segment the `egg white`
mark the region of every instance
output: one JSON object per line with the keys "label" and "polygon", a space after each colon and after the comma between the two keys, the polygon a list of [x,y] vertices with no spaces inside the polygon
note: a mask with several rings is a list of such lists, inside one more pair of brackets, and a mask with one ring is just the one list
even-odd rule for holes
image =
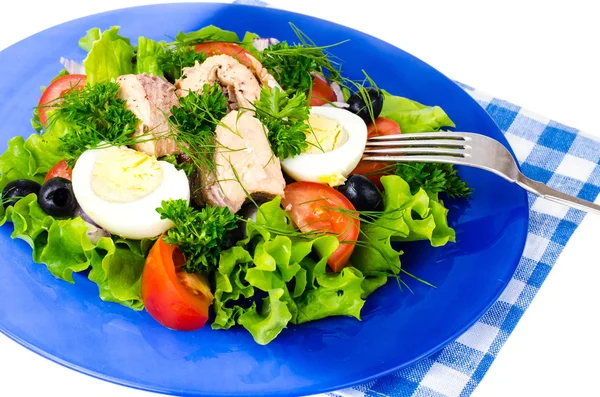
{"label": "egg white", "polygon": [[95,149],[84,152],[77,161],[72,173],[72,185],[75,196],[82,210],[98,225],[112,234],[131,239],[139,239],[156,237],[175,225],[169,220],[161,219],[156,210],[161,204],[163,200],[182,199],[189,203],[190,197],[190,192],[188,180],[184,171],[176,169],[172,164],[162,161],[157,161],[164,173],[163,181],[156,189],[146,196],[130,202],[110,202],[98,196],[91,187],[92,173],[96,159],[103,149]]}
{"label": "egg white", "polygon": [[322,183],[328,183],[333,186],[341,185],[347,176],[354,170],[360,161],[364,151],[367,139],[367,127],[365,123],[359,116],[344,109],[333,107],[320,106],[311,108],[311,113],[335,120],[348,132],[348,140],[341,146],[329,152],[309,153],[303,153],[294,157],[283,160],[281,164],[286,173],[297,181],[306,181]]}

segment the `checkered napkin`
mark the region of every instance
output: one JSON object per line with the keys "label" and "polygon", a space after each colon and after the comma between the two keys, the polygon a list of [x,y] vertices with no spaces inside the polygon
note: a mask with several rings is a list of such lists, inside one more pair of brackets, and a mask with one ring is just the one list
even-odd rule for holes
{"label": "checkered napkin", "polygon": [[[362,385],[328,394],[328,396],[356,397],[361,396],[428,396],[469,396],[484,376],[503,345],[530,304],[566,244],[584,217],[584,212],[553,203],[529,194],[530,221],[527,240],[523,255],[512,279],[499,299],[480,320],[456,340],[437,353],[393,374]],[[559,190],[586,200],[594,201],[600,192],[600,141],[595,140],[574,129],[528,111],[510,103],[490,97],[467,86],[460,84],[490,115],[501,129],[513,149],[525,175]]]}
{"label": "checkered napkin", "polygon": [[[530,221],[527,240],[522,257],[514,275],[504,292],[483,317],[455,341],[437,353],[393,374],[356,387],[314,397],[334,396],[347,397],[372,396],[380,397],[391,396],[406,397],[410,396],[437,397],[469,396],[484,376],[501,348],[532,301],[558,257],[584,216],[584,212],[566,207],[529,194]],[[499,126],[510,144],[525,175],[566,193],[593,202],[600,192],[600,141],[595,140],[574,129],[528,111],[510,103],[489,96],[463,84],[457,83],[464,89],[483,107]],[[266,6],[265,2],[257,0],[238,0],[233,2]]]}

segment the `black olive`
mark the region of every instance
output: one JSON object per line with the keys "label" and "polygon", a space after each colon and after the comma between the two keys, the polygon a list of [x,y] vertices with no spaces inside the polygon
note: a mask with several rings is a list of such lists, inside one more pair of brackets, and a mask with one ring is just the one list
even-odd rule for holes
{"label": "black olive", "polygon": [[38,203],[42,209],[48,214],[55,217],[73,217],[78,207],[78,204],[74,195],[71,181],[61,177],[56,177],[50,179],[42,185],[38,197]]}
{"label": "black olive", "polygon": [[380,90],[372,87],[366,89],[367,95],[371,103],[373,114],[372,118],[367,105],[363,97],[364,92],[358,91],[350,96],[347,102],[349,106],[348,110],[356,114],[364,120],[366,124],[370,124],[373,120],[379,116],[382,110],[384,101],[384,95]]}
{"label": "black olive", "polygon": [[241,209],[236,213],[243,218],[238,222],[237,228],[233,230],[228,233],[225,244],[227,247],[231,247],[237,244],[237,242],[246,238],[247,237],[246,230],[246,226],[247,220],[251,220],[256,221],[256,215],[258,212],[258,208],[252,203],[248,203],[243,205]]}
{"label": "black olive", "polygon": [[366,177],[362,175],[351,175],[347,180],[344,185],[341,185],[338,189],[354,206],[357,211],[383,211],[383,201],[380,193],[375,185]]}
{"label": "black olive", "polygon": [[32,193],[38,194],[41,187],[39,183],[32,181],[24,179],[20,179],[9,182],[2,191],[1,200],[5,208],[13,205],[20,199]]}

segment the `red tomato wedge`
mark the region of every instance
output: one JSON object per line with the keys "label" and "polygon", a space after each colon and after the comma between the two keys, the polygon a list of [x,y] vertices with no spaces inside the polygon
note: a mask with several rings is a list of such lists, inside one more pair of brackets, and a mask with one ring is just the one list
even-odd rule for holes
{"label": "red tomato wedge", "polygon": [[333,90],[328,82],[324,78],[320,77],[314,76],[310,102],[310,106],[320,106],[330,102],[335,102],[337,98]]}
{"label": "red tomato wedge", "polygon": [[365,161],[361,160],[355,169],[350,173],[353,174],[364,175],[370,180],[381,190],[384,188],[380,181],[381,177],[387,175],[393,174],[394,169],[393,167],[394,163]]}
{"label": "red tomato wedge", "polygon": [[394,120],[382,117],[376,118],[374,123],[371,123],[368,127],[368,138],[376,136],[395,135],[400,134],[401,130],[399,124]]}
{"label": "red tomato wedge", "polygon": [[185,331],[195,330],[203,327],[208,318],[208,311],[213,299],[207,280],[199,275],[177,271],[185,261],[177,246],[164,242],[162,235],[154,244],[147,257],[142,276],[141,285],[142,299],[146,309],[153,318],[163,325],[171,329]]}
{"label": "red tomato wedge", "polygon": [[[393,163],[361,161],[351,173],[363,175],[370,179],[380,190],[383,189],[380,178],[385,175],[393,174]],[[368,138],[375,136],[395,135],[402,133],[399,124],[393,120],[382,117],[375,118],[375,123],[371,123],[368,127]]]}
{"label": "red tomato wedge", "polygon": [[50,169],[45,178],[44,181],[45,182],[52,178],[56,177],[60,177],[64,178],[68,180],[72,180],[72,169],[68,165],[65,159],[60,161]]}
{"label": "red tomato wedge", "polygon": [[61,77],[52,82],[44,91],[38,103],[38,113],[41,125],[45,127],[48,125],[48,121],[47,112],[52,109],[52,105],[65,93],[71,90],[80,90],[84,88],[86,81],[86,76],[81,74],[70,74]]}
{"label": "red tomato wedge", "polygon": [[233,43],[223,42],[212,42],[210,43],[205,43],[197,44],[193,47],[196,53],[203,52],[208,56],[219,55],[228,55],[234,58],[247,67],[251,67],[252,65],[251,59],[247,56],[252,56],[248,51],[237,44]]}
{"label": "red tomato wedge", "polygon": [[289,208],[289,213],[293,221],[302,232],[318,231],[335,234],[340,241],[347,241],[340,244],[338,248],[328,259],[328,264],[333,271],[338,272],[347,265],[355,246],[353,242],[358,239],[360,224],[359,220],[351,214],[336,210],[339,209],[354,211],[354,207],[348,199],[336,190],[326,185],[312,182],[296,182],[286,186],[284,192],[286,197],[281,201],[284,208]]}

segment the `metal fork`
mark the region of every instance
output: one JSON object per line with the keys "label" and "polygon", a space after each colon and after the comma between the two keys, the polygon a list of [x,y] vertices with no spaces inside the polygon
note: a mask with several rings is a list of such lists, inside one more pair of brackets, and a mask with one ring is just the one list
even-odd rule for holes
{"label": "metal fork", "polygon": [[555,202],[585,211],[600,214],[600,205],[563,193],[537,181],[528,178],[520,172],[512,155],[501,143],[489,137],[480,134],[465,132],[428,132],[420,133],[379,136],[371,138],[367,141],[364,160],[384,162],[427,162],[455,164],[480,168],[494,173],[534,194]]}

